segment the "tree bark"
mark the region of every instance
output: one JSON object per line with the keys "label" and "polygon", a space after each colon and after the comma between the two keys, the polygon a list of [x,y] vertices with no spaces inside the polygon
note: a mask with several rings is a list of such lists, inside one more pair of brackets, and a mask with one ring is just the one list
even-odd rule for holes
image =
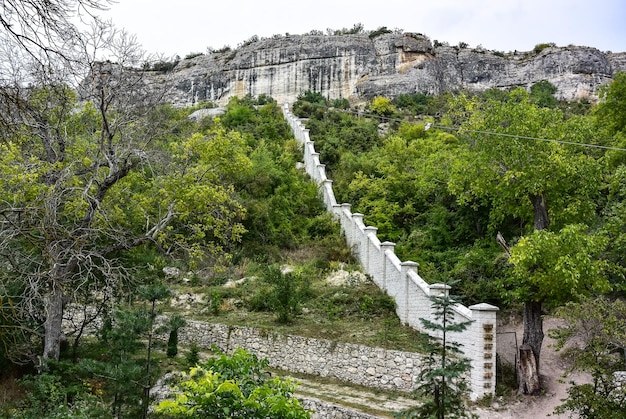
{"label": "tree bark", "polygon": [[539,371],[540,363],[540,356],[542,344],[544,336],[543,330],[542,311],[542,304],[539,302],[526,302],[524,305],[524,332],[522,344],[525,345],[529,345],[533,352],[537,369]]}
{"label": "tree bark", "polygon": [[529,301],[524,304],[524,332],[522,344],[519,350],[519,363],[518,367],[519,385],[519,392],[526,394],[536,394],[540,388],[539,373],[541,348],[544,336],[543,330],[542,313],[542,303]]}
{"label": "tree bark", "polygon": [[44,325],[44,341],[43,360],[50,359],[58,360],[60,356],[60,346],[63,339],[62,327],[64,298],[64,294],[62,290],[59,286],[55,285],[49,294],[44,298],[44,306],[46,318]]}
{"label": "tree bark", "polygon": [[546,200],[544,195],[545,194],[541,193],[536,195],[532,195],[529,197],[534,208],[534,230],[542,230],[548,228],[549,224],[549,220]]}
{"label": "tree bark", "polygon": [[518,368],[519,380],[519,393],[524,394],[535,394],[539,392],[540,388],[540,383],[537,366],[535,362],[536,359],[532,349],[529,345],[522,345],[519,350],[519,364]]}

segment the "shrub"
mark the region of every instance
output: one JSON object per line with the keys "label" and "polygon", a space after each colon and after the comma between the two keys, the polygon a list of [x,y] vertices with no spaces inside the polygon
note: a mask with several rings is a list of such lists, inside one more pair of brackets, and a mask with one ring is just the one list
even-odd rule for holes
{"label": "shrub", "polygon": [[204,54],[200,52],[195,52],[197,53],[190,53],[185,56],[186,61],[187,60],[195,58],[199,56],[205,55]]}
{"label": "shrub", "polygon": [[382,26],[375,30],[371,32],[370,31],[369,37],[370,39],[374,39],[374,38],[384,34],[391,33],[393,32],[386,27],[387,26]]}
{"label": "shrub", "polygon": [[533,52],[537,54],[538,54],[543,51],[543,50],[551,47],[555,47],[556,45],[557,44],[551,42],[549,43],[542,43],[535,45],[534,49],[533,47]]}
{"label": "shrub", "polygon": [[381,96],[373,98],[370,104],[370,108],[371,112],[379,116],[383,116],[388,117],[392,115],[396,110],[392,103],[391,99]]}

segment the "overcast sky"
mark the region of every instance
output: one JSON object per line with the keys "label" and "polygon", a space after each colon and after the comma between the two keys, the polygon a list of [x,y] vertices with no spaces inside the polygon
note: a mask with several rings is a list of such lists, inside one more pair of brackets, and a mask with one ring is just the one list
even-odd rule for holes
{"label": "overcast sky", "polygon": [[473,47],[480,45],[488,49],[501,51],[530,50],[539,43],[554,42],[560,47],[572,44],[595,47],[603,51],[626,52],[626,0],[620,0],[398,0],[310,0],[304,1],[261,0],[118,0],[104,16],[112,19],[115,25],[134,34],[147,52],[184,56],[192,52],[206,52],[207,47],[218,49],[226,45],[234,47],[253,36],[270,37],[275,34],[303,34],[313,30],[350,28],[361,22],[368,31],[384,26],[390,29],[402,29],[406,32],[419,32],[434,40],[456,45],[462,41]]}

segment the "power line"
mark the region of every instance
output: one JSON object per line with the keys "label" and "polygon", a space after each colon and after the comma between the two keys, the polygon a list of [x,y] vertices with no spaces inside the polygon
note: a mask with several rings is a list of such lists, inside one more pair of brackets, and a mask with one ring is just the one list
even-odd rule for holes
{"label": "power line", "polygon": [[[458,127],[453,127],[437,125],[432,125],[428,128],[434,128],[461,133],[471,133],[496,136],[528,140],[559,143],[560,144],[578,146],[589,148],[594,148],[617,151],[626,151],[626,148],[624,148],[594,144],[574,142],[562,140],[544,138],[511,134],[479,130],[462,130]],[[333,108],[318,104],[312,104],[318,107],[359,116],[374,118],[381,120],[393,122],[407,122],[415,125],[415,123],[411,121],[406,121],[399,118],[393,118],[381,116],[374,114],[357,111]]]}

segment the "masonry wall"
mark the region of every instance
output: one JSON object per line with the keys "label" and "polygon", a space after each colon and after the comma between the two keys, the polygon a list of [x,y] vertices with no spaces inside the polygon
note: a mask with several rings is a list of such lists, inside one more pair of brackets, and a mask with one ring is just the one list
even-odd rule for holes
{"label": "masonry wall", "polygon": [[[337,204],[331,180],[326,178],[325,165],[320,162],[319,155],[315,150],[314,143],[309,136],[309,131],[298,118],[293,115],[285,103],[283,113],[295,137],[302,144],[305,170],[317,184],[327,211],[332,212],[339,221],[347,243],[353,250],[364,270],[382,290],[395,299],[397,307],[397,313],[401,321],[423,332],[431,332],[422,328],[420,318],[434,321],[430,299],[430,295],[447,295],[450,291],[450,287],[442,284],[429,284],[420,277],[417,263],[410,261],[401,262],[395,254],[394,249],[395,244],[390,242],[382,242],[378,239],[376,227],[365,225],[363,221],[364,215],[351,212],[351,205],[347,203]],[[459,304],[455,308],[455,321],[472,321],[467,331],[451,335],[451,340],[462,345],[461,349],[471,362],[471,398],[475,400],[487,394],[493,394],[495,390],[496,346],[496,317],[497,307],[487,304],[479,304],[468,307]]]}
{"label": "masonry wall", "polygon": [[287,371],[329,377],[369,387],[407,392],[415,389],[415,379],[421,371],[423,355],[416,353],[382,349],[347,343],[343,343],[330,340],[278,334],[247,327],[239,327],[188,320],[186,326],[179,330],[179,342],[183,345],[194,344],[201,348],[209,349],[214,344],[227,354],[239,347],[268,360],[270,366]]}

